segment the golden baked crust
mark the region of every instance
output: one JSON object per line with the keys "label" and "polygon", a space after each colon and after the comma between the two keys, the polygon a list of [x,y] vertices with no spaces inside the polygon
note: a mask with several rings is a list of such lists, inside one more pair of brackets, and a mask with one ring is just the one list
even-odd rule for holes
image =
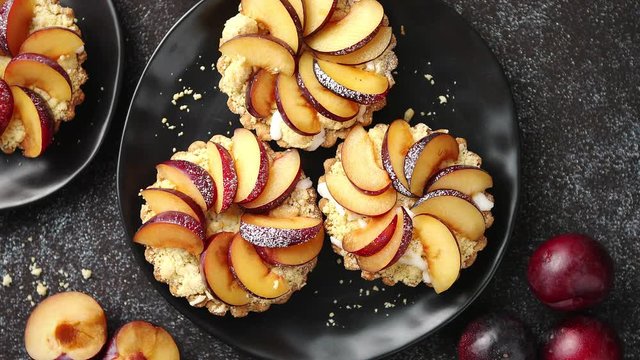
{"label": "golden baked crust", "polygon": [[[62,122],[66,122],[74,119],[76,106],[84,102],[85,96],[81,86],[88,81],[88,74],[82,66],[88,57],[84,48],[75,54],[63,56],[56,60],[68,74],[72,84],[72,98],[68,101],[63,102],[51,97],[47,92],[37,88],[33,88],[48,104],[54,119],[54,133],[58,131]],[[81,31],[77,24],[77,20],[73,9],[61,6],[58,0],[34,0],[35,8],[34,17],[30,29],[30,33],[43,28],[55,26],[68,28],[81,36]],[[15,152],[27,135],[20,119],[14,116],[4,134],[0,135],[0,150],[8,154]],[[4,56],[0,56],[0,72],[4,73],[4,70],[11,58]]]}
{"label": "golden baked crust", "polygon": [[[273,267],[274,271],[286,279],[291,287],[291,291],[277,299],[264,299],[252,296],[249,304],[242,306],[230,306],[220,301],[208,291],[200,272],[199,263],[199,258],[181,249],[155,248],[147,246],[145,250],[145,259],[154,266],[154,277],[159,281],[168,285],[170,291],[173,296],[186,298],[191,306],[208,309],[214,315],[223,316],[228,312],[235,317],[244,317],[250,312],[264,312],[273,304],[281,304],[287,302],[293,293],[306,285],[307,275],[316,265],[317,259],[301,266]],[[301,216],[321,219],[322,215],[317,205],[317,196],[314,188],[310,185],[310,181],[304,174],[295,190],[283,204],[271,210],[268,214],[272,216],[283,217]],[[239,229],[239,219],[243,212],[236,204],[220,215],[210,212],[206,213],[207,221],[206,234],[209,236],[223,231],[236,233]],[[206,143],[202,141],[196,141],[184,152],[177,152],[172,156],[172,160],[184,160],[192,162],[210,171],[208,159],[206,155]],[[232,152],[232,144],[231,139],[220,135],[214,135],[210,141],[216,142]],[[143,223],[156,215],[146,204],[141,207],[140,217]],[[176,187],[165,179],[157,178],[156,182],[148,187],[173,188]],[[271,162],[277,154],[265,144]],[[310,187],[300,186],[303,182]]]}
{"label": "golden baked crust", "polygon": [[[240,122],[244,128],[256,131],[257,135],[261,140],[267,141],[276,140],[279,146],[286,148],[297,148],[312,151],[321,146],[326,148],[334,146],[338,139],[344,139],[351,128],[358,123],[365,126],[371,125],[373,113],[383,108],[386,104],[386,98],[369,106],[361,105],[359,114],[353,119],[345,122],[337,122],[318,114],[324,131],[315,136],[303,136],[293,131],[283,124],[281,137],[274,139],[272,135],[272,118],[257,119],[246,110],[246,92],[247,84],[253,69],[245,64],[243,59],[232,59],[223,55],[218,60],[216,67],[222,77],[219,84],[219,89],[229,96],[227,104],[231,111],[240,116]],[[220,40],[221,44],[236,36],[240,35],[265,32],[256,21],[240,13],[227,21]],[[391,87],[395,82],[392,73],[398,65],[398,60],[393,50],[396,45],[396,39],[394,35],[387,50],[378,58],[362,65],[362,67],[378,73],[387,77]],[[340,0],[332,17],[331,21],[335,21],[345,16],[355,0]],[[385,15],[383,22],[384,27],[389,25],[388,19]]]}
{"label": "golden baked crust", "polygon": [[[322,197],[319,203],[320,208],[326,217],[325,228],[332,241],[332,247],[334,252],[342,256],[344,267],[348,270],[361,270],[354,255],[343,250],[339,245],[346,234],[360,227],[359,221],[368,219],[343,208],[332,199]],[[369,280],[380,278],[387,285],[392,286],[399,282],[414,287],[423,282],[423,270],[409,264],[400,261],[386,269],[376,273],[361,271],[362,278]],[[487,240],[485,235],[475,242],[454,231],[461,251],[463,269],[471,266],[477,257],[478,252],[486,248]],[[456,138],[460,151],[459,157],[456,161],[443,164],[443,166],[460,165],[468,165],[480,167],[482,163],[480,156],[468,150],[466,140],[462,138]],[[379,124],[367,131],[379,154],[388,125],[384,124]],[[432,130],[424,124],[417,124],[410,129],[415,141],[434,132],[449,132],[446,130]],[[336,157],[326,160],[323,165],[326,174],[341,169],[340,155],[342,144],[337,147]],[[422,257],[423,248],[420,241],[414,236],[405,254]],[[408,209],[419,199],[410,198],[398,193],[398,198],[396,206],[403,206]],[[487,229],[493,224],[494,219],[491,211],[482,211]],[[319,180],[319,188],[325,181],[324,174]],[[488,199],[493,202],[493,196],[485,191]]]}

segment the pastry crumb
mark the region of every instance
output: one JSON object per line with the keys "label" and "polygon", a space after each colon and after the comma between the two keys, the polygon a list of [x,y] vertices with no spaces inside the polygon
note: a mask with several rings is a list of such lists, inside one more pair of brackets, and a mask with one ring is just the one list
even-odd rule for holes
{"label": "pastry crumb", "polygon": [[45,284],[45,283],[38,281],[37,284],[36,288],[36,292],[41,296],[46,296],[48,291],[48,287]]}
{"label": "pastry crumb", "polygon": [[81,271],[82,277],[86,280],[92,277],[92,270],[83,268]]}
{"label": "pastry crumb", "polygon": [[406,35],[406,30],[404,26],[405,25],[401,25],[400,30],[401,35],[404,35],[402,36]]}
{"label": "pastry crumb", "polygon": [[5,274],[3,277],[2,282],[2,286],[5,287],[9,287],[12,285],[13,281],[12,276],[11,278],[10,274]]}
{"label": "pastry crumb", "polygon": [[408,108],[405,112],[403,117],[405,121],[410,122],[414,116],[415,115],[415,111],[412,108]]}
{"label": "pastry crumb", "polygon": [[437,97],[439,98],[438,99],[440,103],[441,104],[446,104],[447,102],[447,97],[446,97],[442,95],[441,95]]}

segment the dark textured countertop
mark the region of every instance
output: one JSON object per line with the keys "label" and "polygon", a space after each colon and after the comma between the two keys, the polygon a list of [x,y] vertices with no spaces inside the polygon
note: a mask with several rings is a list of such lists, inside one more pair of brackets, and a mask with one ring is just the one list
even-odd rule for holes
{"label": "dark textured countertop", "polygon": [[[519,314],[539,337],[563,315],[548,310],[530,295],[524,275],[528,257],[537,244],[554,234],[572,231],[586,232],[604,243],[616,261],[615,291],[602,305],[590,311],[613,324],[622,336],[628,360],[640,358],[639,308],[640,272],[640,120],[640,3],[634,0],[600,0],[581,2],[562,0],[480,0],[448,0],[483,36],[503,66],[512,86],[521,129],[523,182],[520,212],[509,252],[490,285],[469,310],[437,334],[392,358],[397,359],[455,359],[455,345],[464,325],[477,314],[494,309],[507,309]],[[184,359],[235,359],[247,357],[198,329],[178,313],[151,287],[132,257],[119,220],[115,183],[117,150],[127,107],[138,78],[156,46],[175,21],[194,4],[195,0],[160,1],[142,0],[135,1],[115,0],[125,38],[126,66],[119,110],[108,137],[99,154],[89,167],[64,189],[44,200],[16,210],[0,212],[0,276],[9,273],[13,279],[12,287],[0,288],[0,338],[2,359],[26,358],[22,338],[25,322],[32,307],[27,299],[30,294],[36,302],[40,299],[35,290],[35,278],[30,272],[31,256],[43,271],[38,280],[46,281],[52,293],[63,290],[61,284],[68,283],[68,289],[81,290],[95,295],[107,311],[110,331],[131,319],[145,319],[165,326],[180,344]],[[81,276],[81,268],[91,269],[94,275],[86,281]]]}

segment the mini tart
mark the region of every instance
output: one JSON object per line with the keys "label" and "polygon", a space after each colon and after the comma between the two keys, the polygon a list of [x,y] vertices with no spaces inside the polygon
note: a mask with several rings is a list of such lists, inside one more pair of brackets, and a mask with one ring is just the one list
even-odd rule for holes
{"label": "mini tart", "polygon": [[[88,81],[88,75],[82,65],[87,60],[87,54],[83,45],[73,53],[63,55],[55,60],[68,75],[71,82],[72,94],[70,100],[66,101],[54,97],[42,89],[33,86],[29,87],[46,102],[53,120],[52,128],[54,133],[58,131],[62,122],[71,121],[75,116],[75,107],[84,102],[85,96],[81,86]],[[29,29],[29,35],[37,31],[50,28],[64,28],[70,30],[81,37],[81,31],[77,24],[73,9],[61,6],[58,0],[32,0],[34,7],[34,14]],[[4,153],[11,154],[18,148],[25,150],[22,143],[28,135],[24,125],[18,114],[15,112],[5,131],[0,136],[0,148]],[[0,54],[0,73],[3,74],[12,57]]]}
{"label": "mini tart", "polygon": [[[293,293],[306,285],[307,276],[317,263],[316,257],[306,263],[296,266],[274,265],[263,262],[271,271],[285,280],[290,288],[289,292],[276,298],[262,298],[253,294],[246,289],[248,303],[238,306],[230,305],[220,300],[207,284],[200,257],[184,249],[172,247],[156,247],[145,245],[145,259],[154,266],[154,275],[157,280],[168,285],[172,296],[186,298],[190,305],[199,308],[205,308],[215,315],[224,316],[228,311],[234,317],[243,317],[252,312],[264,312],[273,304],[282,304],[287,302]],[[278,206],[260,214],[270,217],[284,218],[301,217],[316,219],[321,225],[322,215],[317,205],[317,195],[310,179],[300,171],[298,179],[289,195]],[[241,216],[246,213],[241,205],[234,203],[224,211],[217,213],[214,208],[204,212],[205,220],[204,224],[205,239],[223,233],[239,233]],[[210,155],[207,151],[207,142],[195,141],[186,151],[173,153],[172,160],[183,160],[195,164],[211,174]],[[177,189],[176,185],[158,173],[156,182],[146,189]],[[233,143],[231,139],[221,135],[215,135],[208,142],[219,144],[233,155]],[[140,217],[144,224],[157,215],[146,202],[141,208]],[[285,152],[274,152],[267,144],[263,143],[270,166]],[[320,224],[320,235],[324,240],[324,232]],[[237,167],[237,162],[230,165]],[[205,241],[204,250],[208,247]]]}
{"label": "mini tart", "polygon": [[[427,258],[427,253],[415,227],[410,230],[404,252],[400,254],[390,264],[375,272],[362,270],[358,260],[358,256],[343,249],[343,243],[348,236],[356,231],[364,229],[371,225],[375,217],[380,219],[384,216],[368,216],[349,210],[335,199],[327,184],[327,177],[333,174],[345,174],[342,151],[349,138],[337,147],[337,157],[326,160],[324,164],[325,174],[319,179],[318,192],[322,198],[319,203],[319,207],[326,217],[325,228],[331,240],[334,252],[343,257],[344,267],[348,270],[361,270],[361,277],[367,280],[381,279],[387,285],[392,286],[399,282],[414,287],[422,283],[432,287],[431,272]],[[460,254],[459,265],[460,269],[468,268],[473,264],[479,251],[484,250],[488,240],[483,234],[473,241],[453,228],[448,227],[455,239]],[[439,163],[432,173],[442,169],[454,166],[462,166],[480,168],[482,160],[478,155],[468,150],[465,139],[451,137],[458,148],[459,153],[456,158]],[[415,223],[416,215],[411,211],[419,200],[418,196],[406,196],[395,189],[396,185],[392,184],[383,194],[393,193],[395,201],[389,207],[389,212],[395,211],[403,213]],[[382,150],[389,125],[379,124],[365,132],[372,143],[377,168],[384,170]],[[466,198],[474,201],[476,208],[481,212],[484,223],[484,230],[489,228],[494,221],[491,211],[494,199],[488,192],[483,191]],[[417,143],[422,139],[439,133],[448,134],[448,130],[432,130],[427,125],[419,123],[411,127],[405,126],[410,133],[409,145]],[[363,148],[359,150],[363,153],[368,150]],[[373,207],[371,201],[367,207]],[[362,161],[366,161],[366,157],[362,157]],[[397,123],[405,120],[396,120]]]}
{"label": "mini tart", "polygon": [[[359,64],[339,59],[334,55],[318,52],[310,46],[310,40],[324,29],[348,16],[355,4],[365,1],[347,0],[334,0],[334,9],[326,22],[311,35],[305,36],[300,32],[299,52],[292,52],[296,66],[293,76],[297,81],[300,89],[301,100],[318,121],[311,132],[296,130],[287,116],[283,116],[282,111],[286,106],[277,104],[276,85],[268,85],[271,99],[267,100],[267,108],[260,113],[249,109],[252,79],[262,69],[258,66],[252,66],[244,56],[228,56],[223,53],[217,63],[217,68],[222,77],[219,83],[219,89],[228,96],[228,107],[234,113],[240,115],[240,122],[247,129],[255,130],[259,138],[266,141],[274,140],[283,148],[297,148],[312,152],[321,146],[326,148],[333,147],[339,138],[344,138],[351,127],[357,124],[366,126],[371,124],[373,113],[383,108],[386,104],[386,94],[395,82],[392,74],[398,64],[398,60],[393,50],[396,45],[396,39],[391,30],[388,18],[384,13],[376,33],[381,37],[388,31],[388,42],[384,47],[380,47],[374,58]],[[387,90],[374,101],[358,101],[339,96],[344,101],[349,101],[355,110],[346,117],[339,117],[322,105],[322,101],[314,100],[310,92],[304,92],[305,82],[300,77],[303,73],[299,68],[304,54],[309,54],[316,60],[329,62],[366,71],[386,80]],[[226,22],[220,41],[220,46],[235,38],[248,35],[271,36],[268,25],[247,15],[248,11],[243,11],[244,0],[239,7],[239,13]],[[279,69],[272,69],[267,71],[277,77]],[[347,56],[358,51],[346,50]],[[333,108],[345,109],[344,104]],[[363,41],[360,46],[373,43]],[[323,84],[325,91],[331,86]],[[332,91],[331,96],[339,93]],[[291,98],[289,94],[283,98]],[[311,78],[315,75],[306,75]]]}

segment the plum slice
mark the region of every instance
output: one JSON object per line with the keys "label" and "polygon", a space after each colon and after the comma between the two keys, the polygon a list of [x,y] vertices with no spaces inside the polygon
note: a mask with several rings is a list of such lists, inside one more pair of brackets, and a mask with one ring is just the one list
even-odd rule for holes
{"label": "plum slice", "polygon": [[342,173],[327,173],[326,180],[327,187],[331,195],[336,201],[340,205],[349,210],[356,213],[367,216],[378,216],[384,214],[390,210],[395,206],[397,198],[397,193],[394,189],[389,188],[381,194],[377,195],[369,195],[361,191]]}
{"label": "plum slice", "polygon": [[241,12],[245,15],[256,20],[268,29],[271,35],[285,42],[292,49],[294,53],[298,52],[300,37],[300,29],[296,24],[292,16],[281,0],[241,0]]}
{"label": "plum slice", "polygon": [[265,69],[272,73],[281,73],[292,76],[296,68],[296,62],[294,58],[295,53],[286,43],[281,40],[269,35],[250,34],[248,35],[239,35],[229,40],[220,46],[219,50],[224,55],[232,58],[243,57],[248,65]]}
{"label": "plum slice", "polygon": [[383,167],[387,172],[392,182],[394,188],[402,195],[410,197],[414,196],[411,192],[406,178],[404,175],[404,164],[405,158],[414,142],[410,126],[404,119],[398,119],[391,123],[386,132],[383,142],[381,152]]}
{"label": "plum slice", "polygon": [[10,86],[4,81],[5,80],[0,79],[0,136],[2,135],[8,126],[12,118],[14,109],[14,100]]}
{"label": "plum slice", "polygon": [[428,266],[431,283],[438,294],[448,290],[459,277],[461,266],[461,256],[457,240],[454,235],[447,226],[438,219],[430,215],[422,214],[413,218],[413,225],[416,232],[417,236],[422,244]]}
{"label": "plum slice", "polygon": [[329,20],[333,14],[338,0],[302,0],[304,11],[304,25],[303,34],[305,37],[311,35],[321,29]]}
{"label": "plum slice", "polygon": [[14,102],[14,112],[17,113],[25,128],[26,135],[21,145],[24,150],[22,154],[26,157],[33,158],[40,156],[48,147],[53,142],[54,124],[54,119],[48,104],[40,95],[29,89],[16,86],[11,86],[11,91]]}
{"label": "plum slice", "polygon": [[204,224],[206,219],[204,213],[199,205],[189,196],[177,190],[171,189],[153,188],[149,188],[142,191],[141,194],[152,211],[156,214],[158,214],[169,211],[176,211],[185,213],[196,219],[201,223]]}
{"label": "plum slice", "polygon": [[168,180],[174,184],[178,190],[186,194],[197,202],[202,209],[206,211],[214,206],[216,195],[216,186],[210,174],[205,169],[194,163],[183,160],[169,160],[155,166],[159,177]]}
{"label": "plum slice", "polygon": [[483,192],[493,186],[493,180],[490,174],[481,168],[471,166],[459,165],[453,165],[437,171],[429,180],[425,186],[425,192],[428,192],[441,189],[450,189],[457,190],[471,196],[476,193]]}
{"label": "plum slice", "polygon": [[6,56],[13,56],[17,55],[22,44],[28,36],[35,9],[35,4],[33,0],[8,0],[3,2],[0,8],[0,49]]}
{"label": "plum slice", "polygon": [[386,76],[347,65],[337,64],[319,59],[314,59],[314,72],[319,82],[325,87],[337,95],[364,105],[370,105],[383,100],[386,96],[389,89],[389,82]]}
{"label": "plum slice", "polygon": [[247,109],[251,115],[257,118],[265,118],[271,115],[273,106],[275,103],[275,84],[276,76],[265,69],[260,69],[253,74],[248,83],[246,95],[246,105]]}
{"label": "plum slice", "polygon": [[349,179],[357,188],[370,195],[378,195],[383,193],[389,189],[391,185],[391,181],[386,171],[379,164],[379,157],[376,153],[375,147],[366,130],[360,125],[356,125],[351,129],[344,142],[341,149],[341,158],[343,167],[346,175]]}
{"label": "plum slice", "polygon": [[84,47],[84,42],[79,34],[67,28],[54,26],[37,30],[31,33],[22,44],[18,53],[36,53],[47,57],[53,60],[57,60],[64,55],[74,54]]}
{"label": "plum slice", "polygon": [[395,210],[398,221],[395,230],[389,242],[380,250],[374,254],[369,256],[357,256],[356,258],[361,270],[374,273],[393,265],[403,256],[411,241],[413,232],[412,225],[412,220],[410,216],[404,208],[399,207]]}
{"label": "plum slice", "polygon": [[456,160],[459,155],[459,147],[456,139],[452,136],[445,133],[435,132],[421,139],[410,148],[405,158],[404,165],[404,174],[409,184],[410,191],[417,196],[421,196],[424,192],[425,186],[428,180],[438,168],[442,162]]}
{"label": "plum slice", "polygon": [[223,232],[213,235],[210,239],[209,244],[206,250],[201,256],[201,273],[203,274],[205,282],[213,294],[220,300],[228,305],[237,306],[247,305],[250,301],[250,296],[239,283],[235,279],[229,265],[229,248],[235,235],[234,233]]}
{"label": "plum slice", "polygon": [[37,360],[54,359],[90,359],[97,355],[105,343],[107,336],[107,326],[105,314],[101,306],[91,296],[78,292],[63,292],[51,296],[42,301],[32,312],[27,321],[24,336],[25,347],[30,357]]}
{"label": "plum slice", "polygon": [[73,92],[71,79],[66,71],[56,62],[42,55],[30,53],[24,53],[16,56],[7,64],[4,75],[5,81],[9,84],[29,88],[36,87],[45,91],[53,97],[61,101],[70,101]]}
{"label": "plum slice", "polygon": [[317,53],[317,57],[321,59],[336,63],[348,65],[360,65],[376,59],[382,55],[390,46],[393,38],[393,32],[391,27],[381,27],[372,40],[358,50],[344,55],[333,55],[321,53]]}
{"label": "plum slice", "polygon": [[296,78],[282,74],[280,74],[276,81],[276,101],[277,107],[285,123],[293,130],[303,136],[313,136],[321,132],[322,128],[317,112],[304,96],[298,85]]}
{"label": "plum slice", "polygon": [[297,266],[305,264],[316,258],[319,254],[323,245],[325,236],[323,227],[321,228],[317,235],[312,239],[303,243],[282,248],[271,248],[255,246],[257,252],[264,261],[275,266]]}
{"label": "plum slice", "polygon": [[255,245],[264,247],[275,248],[286,247],[308,241],[316,236],[322,230],[322,219],[303,217],[290,217],[284,218],[246,213],[241,216],[240,223],[240,235],[247,241]]}
{"label": "plum slice", "polygon": [[457,190],[437,190],[426,194],[420,199],[415,204],[411,210],[415,215],[424,214],[432,215],[443,221],[447,226],[473,241],[477,240],[484,235],[485,227],[485,221],[482,213],[468,196],[458,191]]}
{"label": "plum slice", "polygon": [[196,219],[187,214],[175,211],[168,211],[155,216],[141,226],[134,236],[133,241],[137,243],[153,247],[164,248],[176,248],[183,249],[197,256],[202,253],[204,246],[203,242],[205,234],[203,225]]}
{"label": "plum slice", "polygon": [[221,145],[213,142],[207,142],[207,153],[209,161],[209,168],[216,187],[216,193],[214,205],[215,212],[219,214],[227,210],[232,204],[235,198],[238,186],[238,177],[235,168],[233,158],[229,151]]}
{"label": "plum slice", "polygon": [[243,128],[235,130],[232,139],[233,143],[232,148],[232,152],[237,178],[237,187],[234,202],[242,204],[255,200],[263,191],[267,184],[269,171],[269,160],[263,143],[250,131]]}
{"label": "plum slice", "polygon": [[393,210],[381,216],[371,218],[366,227],[352,231],[344,237],[342,246],[344,250],[360,256],[370,256],[376,253],[386,246],[391,239],[394,233],[398,223],[397,211]]}

